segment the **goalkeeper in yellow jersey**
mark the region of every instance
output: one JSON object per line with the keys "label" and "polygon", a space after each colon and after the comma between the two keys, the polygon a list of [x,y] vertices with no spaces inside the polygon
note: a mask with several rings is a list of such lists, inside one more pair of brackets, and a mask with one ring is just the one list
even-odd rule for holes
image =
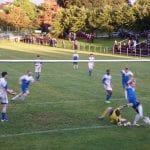
{"label": "goalkeeper in yellow jersey", "polygon": [[102,119],[101,120],[105,118],[106,116],[107,115],[108,115],[111,123],[116,124],[120,126],[124,126],[131,125],[130,121],[129,123],[125,118],[122,118],[121,114],[121,110],[126,107],[129,107],[129,104],[125,104],[127,105],[119,106],[118,108],[114,109],[111,107],[106,108],[105,111],[101,114],[102,115],[98,117],[98,119]]}

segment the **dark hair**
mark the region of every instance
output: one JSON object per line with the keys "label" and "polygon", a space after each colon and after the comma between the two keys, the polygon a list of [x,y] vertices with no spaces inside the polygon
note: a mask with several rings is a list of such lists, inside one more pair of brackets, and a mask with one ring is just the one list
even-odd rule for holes
{"label": "dark hair", "polygon": [[3,72],[2,71],[1,76],[4,77],[9,74],[7,72]]}
{"label": "dark hair", "polygon": [[117,109],[115,112],[117,116],[120,116],[121,112],[120,114],[120,110]]}
{"label": "dark hair", "polygon": [[110,70],[108,68],[106,71],[107,75],[109,73],[110,75]]}

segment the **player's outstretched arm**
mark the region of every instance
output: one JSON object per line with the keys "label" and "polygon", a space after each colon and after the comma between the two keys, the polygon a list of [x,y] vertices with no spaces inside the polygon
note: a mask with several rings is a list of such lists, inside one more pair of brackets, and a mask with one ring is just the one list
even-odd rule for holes
{"label": "player's outstretched arm", "polygon": [[11,94],[12,95],[16,95],[16,92],[15,91],[11,89],[7,89],[7,93]]}

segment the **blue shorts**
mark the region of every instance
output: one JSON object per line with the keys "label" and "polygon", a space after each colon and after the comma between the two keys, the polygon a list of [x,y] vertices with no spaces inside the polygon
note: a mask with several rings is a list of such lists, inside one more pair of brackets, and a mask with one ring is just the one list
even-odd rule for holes
{"label": "blue shorts", "polygon": [[140,104],[138,101],[136,104],[132,106],[134,110],[138,113],[139,113],[138,107]]}
{"label": "blue shorts", "polygon": [[21,85],[21,90],[23,94],[27,92],[28,91],[28,87],[22,86]]}
{"label": "blue shorts", "polygon": [[122,82],[122,86],[124,89],[128,86],[127,85],[126,83]]}
{"label": "blue shorts", "polygon": [[77,65],[79,63],[77,62],[73,62],[74,65]]}

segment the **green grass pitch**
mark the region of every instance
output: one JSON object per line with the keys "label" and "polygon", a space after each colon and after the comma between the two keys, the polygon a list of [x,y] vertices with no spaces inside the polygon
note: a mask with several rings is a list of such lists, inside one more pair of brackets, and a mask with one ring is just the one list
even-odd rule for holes
{"label": "green grass pitch", "polygon": [[[89,77],[87,73],[87,63],[79,63],[79,70],[73,70],[72,63],[44,63],[42,70],[41,80],[30,86],[30,95],[23,101],[9,102],[8,111],[7,116],[8,114],[9,121],[5,123],[0,122],[0,150],[150,150],[150,126],[132,127],[117,127],[109,123],[110,122],[106,119],[102,121],[97,120],[97,116],[108,106],[116,107],[128,103],[124,99],[122,86],[121,85],[121,77],[120,70],[126,65],[135,73],[137,80],[137,94],[141,103],[143,104],[144,112],[146,115],[150,116],[150,62],[139,62],[113,63],[96,63],[95,66],[93,76]],[[35,59],[37,54],[40,54],[42,59],[72,59],[73,51],[66,50],[35,45],[27,45],[19,43],[0,42],[0,59]],[[9,87],[19,92],[18,78],[28,70],[32,70],[34,75],[34,63],[0,63],[0,71],[6,71],[10,74],[8,79]],[[113,90],[112,104],[104,104],[105,96],[105,92],[101,80],[101,79],[107,68],[111,69]],[[130,121],[133,121],[135,113],[130,107],[124,110],[122,115]],[[95,54],[96,59],[121,59],[118,57],[112,57]],[[83,52],[79,53],[81,59],[88,59],[88,53]]]}

